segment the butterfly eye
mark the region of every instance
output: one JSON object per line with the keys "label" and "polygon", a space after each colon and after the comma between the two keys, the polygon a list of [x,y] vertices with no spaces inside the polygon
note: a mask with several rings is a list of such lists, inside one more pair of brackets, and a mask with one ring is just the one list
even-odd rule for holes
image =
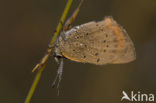
{"label": "butterfly eye", "polygon": [[53,55],[54,58],[59,58],[57,59],[64,57],[62,55],[55,53]]}

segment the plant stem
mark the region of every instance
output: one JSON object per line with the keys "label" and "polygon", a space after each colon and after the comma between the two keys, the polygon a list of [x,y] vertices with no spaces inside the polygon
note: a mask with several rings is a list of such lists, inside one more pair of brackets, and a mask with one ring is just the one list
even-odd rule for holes
{"label": "plant stem", "polygon": [[[62,24],[63,24],[65,20],[69,10],[71,6],[73,0],[68,0],[68,1],[65,8],[63,14],[62,12],[62,16],[58,25],[55,33],[54,34],[54,35],[51,40],[49,44],[49,46],[52,46],[54,44],[55,40],[59,33],[62,28]],[[44,69],[46,65],[46,63],[40,67],[36,75],[31,87],[26,98],[24,103],[30,103],[30,101],[34,93],[38,83],[42,74],[42,72]],[[52,49],[53,48],[49,49],[51,48],[48,49],[51,53]],[[46,59],[50,58],[49,57],[49,55],[47,55]]]}
{"label": "plant stem", "polygon": [[43,70],[44,70],[45,66],[45,65],[40,69],[39,69],[36,75],[32,85],[30,89],[28,94],[24,103],[30,103],[30,101],[33,95],[39,81]]}

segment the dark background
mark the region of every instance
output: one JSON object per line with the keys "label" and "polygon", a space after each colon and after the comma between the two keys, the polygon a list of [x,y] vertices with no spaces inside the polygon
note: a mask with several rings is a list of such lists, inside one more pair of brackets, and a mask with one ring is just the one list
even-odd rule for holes
{"label": "dark background", "polygon": [[[114,19],[126,29],[135,46],[137,55],[137,59],[133,62],[127,64],[109,65],[99,66],[74,62],[66,59],[64,68],[63,77],[60,88],[60,96],[57,96],[57,91],[55,87],[54,90],[51,86],[56,74],[57,66],[52,56],[50,58],[39,83],[33,96],[31,103],[120,103],[123,90],[129,93],[132,91],[144,93],[152,93],[156,95],[156,31],[156,0],[85,0],[81,8],[79,15],[73,25],[79,25],[94,20],[98,21],[103,19],[106,16],[113,16]],[[64,8],[67,0],[2,0],[0,3],[0,103],[23,103],[34,78],[36,73],[31,72],[32,69],[39,61],[43,56],[50,40],[57,25]],[[71,8],[68,16],[72,14],[73,11],[80,1],[75,0]]]}

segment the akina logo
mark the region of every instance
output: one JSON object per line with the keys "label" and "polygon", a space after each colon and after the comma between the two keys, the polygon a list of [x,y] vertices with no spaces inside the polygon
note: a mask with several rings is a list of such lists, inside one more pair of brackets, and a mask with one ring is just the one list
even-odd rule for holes
{"label": "akina logo", "polygon": [[155,95],[151,93],[150,94],[142,93],[139,91],[137,92],[131,91],[129,96],[125,91],[122,91],[122,95],[123,95],[121,99],[121,101],[127,101],[125,100],[129,101],[133,101],[144,102],[154,102],[155,98]]}

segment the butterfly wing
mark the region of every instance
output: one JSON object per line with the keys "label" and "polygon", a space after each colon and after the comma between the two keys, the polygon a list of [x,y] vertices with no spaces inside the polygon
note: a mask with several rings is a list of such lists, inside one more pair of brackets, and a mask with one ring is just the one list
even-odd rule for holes
{"label": "butterfly wing", "polygon": [[59,42],[59,48],[63,56],[71,60],[79,62],[90,63],[100,65],[111,63],[124,63],[132,61],[135,59],[135,52],[133,44],[129,37],[124,29],[117,24],[112,18],[108,17],[109,18],[105,18],[105,20],[98,22],[91,22],[77,26],[66,32],[64,36],[62,36],[63,38],[63,40]]}

